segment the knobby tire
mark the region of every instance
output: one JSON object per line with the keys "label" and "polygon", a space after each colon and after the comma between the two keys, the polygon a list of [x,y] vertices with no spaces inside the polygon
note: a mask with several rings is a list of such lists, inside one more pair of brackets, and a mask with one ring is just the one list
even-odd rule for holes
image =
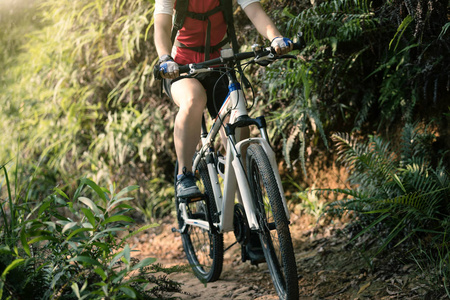
{"label": "knobby tire", "polygon": [[[208,231],[196,226],[192,226],[188,225],[185,233],[181,233],[183,247],[189,262],[197,278],[202,282],[212,282],[218,280],[222,270],[223,263],[224,249],[223,234],[214,233],[211,229]],[[214,200],[214,196],[206,164],[202,158],[197,171],[200,175],[200,191],[206,195],[205,201],[192,202],[188,204],[188,216],[193,216],[208,221],[208,218],[212,218],[214,222],[218,222],[217,209]],[[177,211],[177,217],[180,230],[184,223],[179,210],[179,198],[175,195]],[[175,184],[178,168],[178,164],[177,162],[175,173]],[[206,205],[209,205],[211,214],[209,214]]]}
{"label": "knobby tire", "polygon": [[265,257],[276,291],[281,299],[298,299],[299,295],[297,271],[293,247],[289,227],[289,222],[287,218],[279,189],[269,159],[261,146],[257,144],[251,144],[248,148],[246,161],[250,187],[254,202],[258,223],[260,227],[259,235]]}

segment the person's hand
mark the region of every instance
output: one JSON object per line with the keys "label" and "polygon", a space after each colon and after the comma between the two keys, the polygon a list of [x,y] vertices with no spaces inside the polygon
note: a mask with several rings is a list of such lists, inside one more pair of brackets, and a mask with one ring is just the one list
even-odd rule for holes
{"label": "person's hand", "polygon": [[288,52],[292,51],[293,47],[293,43],[289,38],[283,37],[276,37],[272,40],[271,45],[271,47],[275,49],[276,53],[279,55],[287,54]]}
{"label": "person's hand", "polygon": [[172,79],[177,78],[179,75],[179,69],[178,64],[174,61],[172,57],[168,55],[164,55],[160,58],[159,63],[160,63],[159,68],[160,73],[162,78]]}

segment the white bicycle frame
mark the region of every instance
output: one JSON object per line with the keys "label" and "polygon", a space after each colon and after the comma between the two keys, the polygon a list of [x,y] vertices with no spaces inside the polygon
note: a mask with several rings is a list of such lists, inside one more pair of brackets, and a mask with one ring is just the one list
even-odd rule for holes
{"label": "white bicycle frame", "polygon": [[[227,150],[225,164],[225,170],[223,176],[223,194],[219,180],[219,176],[216,167],[214,163],[207,163],[208,172],[210,178],[219,217],[219,222],[213,224],[219,233],[233,231],[233,221],[236,191],[239,190],[250,229],[254,230],[258,230],[259,226],[256,218],[252,195],[242,160],[242,152],[246,145],[253,143],[261,145],[266,154],[269,159],[279,190],[287,217],[289,220],[289,213],[274,153],[269,143],[266,128],[260,128],[261,137],[249,138],[243,140],[236,143],[234,135],[227,135]],[[218,114],[207,136],[201,138],[202,147],[197,154],[193,163],[193,170],[196,170],[200,161],[211,148],[222,124],[222,120],[230,114],[229,124],[233,124],[237,121],[239,117],[248,115],[244,95],[238,83],[230,83],[227,97]],[[185,225],[196,226],[209,230],[211,224],[207,221],[189,218],[186,209],[186,203],[180,203],[181,212]]]}

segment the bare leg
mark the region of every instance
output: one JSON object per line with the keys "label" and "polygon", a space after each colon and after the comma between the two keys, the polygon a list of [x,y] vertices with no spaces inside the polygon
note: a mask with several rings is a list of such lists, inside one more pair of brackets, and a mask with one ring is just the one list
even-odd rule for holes
{"label": "bare leg", "polygon": [[171,91],[174,102],[179,106],[179,110],[175,120],[174,131],[174,138],[175,148],[179,165],[178,174],[182,174],[183,169],[185,166],[187,171],[191,171],[192,161],[200,136],[202,115],[207,101],[206,93],[203,87],[199,81],[191,78],[187,78],[175,82],[172,86]]}

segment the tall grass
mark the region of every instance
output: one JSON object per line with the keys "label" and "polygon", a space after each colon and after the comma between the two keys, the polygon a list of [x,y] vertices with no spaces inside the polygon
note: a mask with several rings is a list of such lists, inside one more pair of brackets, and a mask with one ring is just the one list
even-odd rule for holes
{"label": "tall grass", "polygon": [[[0,38],[13,44],[3,59],[9,62],[0,76],[1,92],[0,130],[2,131],[0,161],[7,161],[17,153],[21,153],[21,160],[28,174],[35,172],[34,161],[42,161],[39,180],[46,179],[36,184],[34,190],[42,186],[44,190],[56,185],[74,190],[75,186],[67,185],[85,173],[99,183],[116,182],[121,185],[138,184],[142,187],[133,193],[140,196],[137,201],[145,202],[150,199],[148,182],[156,176],[171,183],[173,173],[166,165],[173,165],[174,157],[171,135],[174,111],[173,104],[166,98],[160,98],[150,76],[156,53],[150,36],[154,2],[141,0],[126,1],[122,0],[73,1],[41,0],[38,7],[29,12],[39,25],[35,28],[26,27],[27,21],[15,14],[16,21],[10,24],[11,35],[5,36],[3,29]],[[22,38],[14,40],[16,31]]]}

